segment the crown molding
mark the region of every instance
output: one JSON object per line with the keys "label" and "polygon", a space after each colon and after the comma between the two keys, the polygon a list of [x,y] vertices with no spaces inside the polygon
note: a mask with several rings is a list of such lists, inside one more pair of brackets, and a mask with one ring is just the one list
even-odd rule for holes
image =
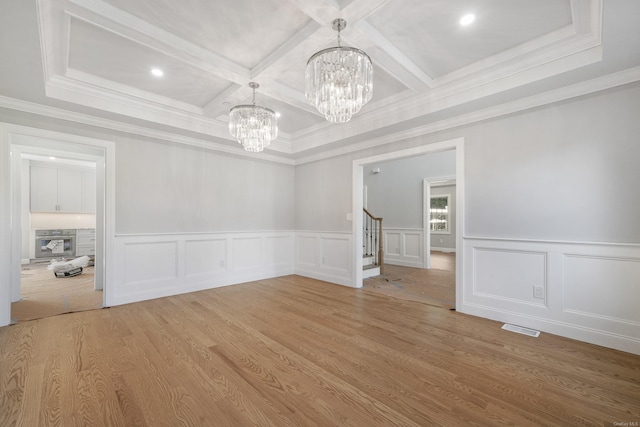
{"label": "crown molding", "polygon": [[198,147],[214,151],[291,165],[298,165],[380,146],[474,123],[546,105],[640,81],[640,67],[632,68],[536,95],[426,125],[397,132],[316,154],[291,159],[282,155],[269,153],[271,147],[264,153],[250,153],[241,149],[218,143],[184,136],[94,116],[7,97],[0,95],[0,107],[38,115],[127,133],[162,140]]}
{"label": "crown molding", "polygon": [[640,81],[640,67],[635,67],[623,71],[607,75],[554,90],[549,91],[474,112],[443,120],[423,126],[413,128],[367,140],[359,143],[347,145],[342,147],[307,156],[296,158],[296,165],[300,165],[362,150],[382,146],[387,144],[459,127],[502,116],[582,96]]}
{"label": "crown molding", "polygon": [[106,129],[185,145],[196,147],[212,151],[260,160],[264,160],[289,165],[295,165],[294,159],[271,153],[271,145],[266,152],[257,153],[247,152],[239,146],[231,146],[224,144],[185,136],[126,123],[62,109],[4,96],[0,96],[0,107],[37,115]]}

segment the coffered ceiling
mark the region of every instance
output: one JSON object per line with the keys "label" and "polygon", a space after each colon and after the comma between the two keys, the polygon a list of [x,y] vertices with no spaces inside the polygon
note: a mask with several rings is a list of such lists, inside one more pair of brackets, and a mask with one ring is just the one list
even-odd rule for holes
{"label": "coffered ceiling", "polygon": [[[38,35],[44,97],[69,110],[195,139],[228,151],[243,151],[228,133],[228,111],[234,105],[251,102],[250,80],[260,84],[256,103],[278,111],[280,135],[266,154],[295,159],[343,144],[365,144],[373,138],[383,138],[403,128],[421,126],[554,89],[623,69],[621,65],[593,67],[603,61],[603,0],[166,0],[24,0],[35,7],[4,5],[3,9],[22,7],[25,26],[32,22]],[[336,33],[330,23],[337,16],[347,20],[341,43],[367,51],[374,64],[374,98],[347,124],[329,124],[304,98],[304,76],[306,61],[317,50],[336,45]],[[607,0],[623,4],[611,13],[624,14],[639,9],[622,0]],[[465,27],[458,20],[466,13],[476,14],[475,22]],[[165,73],[159,78],[150,73],[154,67]]]}

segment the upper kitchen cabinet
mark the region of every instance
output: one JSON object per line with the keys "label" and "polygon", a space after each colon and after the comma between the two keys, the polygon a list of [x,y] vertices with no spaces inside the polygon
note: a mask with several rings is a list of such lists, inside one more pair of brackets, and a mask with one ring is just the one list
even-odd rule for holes
{"label": "upper kitchen cabinet", "polygon": [[81,169],[55,167],[32,164],[30,170],[30,186],[31,212],[81,213],[95,213],[95,172],[88,172]]}
{"label": "upper kitchen cabinet", "polygon": [[94,171],[90,172],[82,172],[82,190],[81,192],[82,198],[81,202],[82,212],[87,213],[96,213],[96,175]]}

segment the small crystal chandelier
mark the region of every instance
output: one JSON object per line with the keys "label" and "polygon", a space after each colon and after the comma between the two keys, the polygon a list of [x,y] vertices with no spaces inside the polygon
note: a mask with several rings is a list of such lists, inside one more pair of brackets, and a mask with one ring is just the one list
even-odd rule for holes
{"label": "small crystal chandelier", "polygon": [[229,131],[231,135],[236,138],[246,151],[257,152],[263,151],[265,147],[269,146],[271,142],[277,138],[278,129],[277,124],[277,118],[275,112],[272,110],[255,104],[255,91],[260,85],[254,82],[250,82],[249,85],[253,91],[253,98],[252,105],[238,105],[230,109]]}
{"label": "small crystal chandelier", "polygon": [[373,90],[373,68],[371,58],[364,51],[351,47],[344,47],[340,45],[340,33],[346,26],[346,21],[342,19],[335,19],[332,23],[332,28],[338,32],[338,46],[322,50],[316,53],[308,60],[305,75],[305,96],[330,123],[341,123],[348,122],[355,113],[372,98]]}

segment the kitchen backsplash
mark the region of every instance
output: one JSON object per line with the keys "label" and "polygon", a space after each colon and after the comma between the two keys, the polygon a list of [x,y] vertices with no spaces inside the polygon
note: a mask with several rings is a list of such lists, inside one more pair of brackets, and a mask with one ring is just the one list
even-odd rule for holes
{"label": "kitchen backsplash", "polygon": [[70,229],[95,228],[96,220],[96,214],[82,214],[60,213],[30,213],[30,229]]}

